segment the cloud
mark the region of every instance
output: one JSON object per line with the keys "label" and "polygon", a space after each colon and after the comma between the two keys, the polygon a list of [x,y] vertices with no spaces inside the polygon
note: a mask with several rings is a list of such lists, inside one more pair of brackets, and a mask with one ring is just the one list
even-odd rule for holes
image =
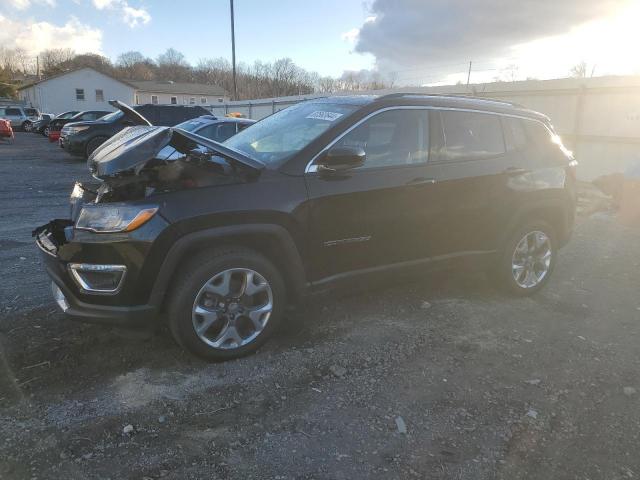
{"label": "cloud", "polygon": [[48,22],[18,21],[10,19],[0,15],[0,45],[6,46],[10,48],[15,47],[23,48],[29,55],[35,55],[43,50],[50,48],[69,48],[79,53],[100,53],[102,45],[102,31],[81,23],[77,18],[73,17],[62,25],[56,25]]}
{"label": "cloud", "polygon": [[44,5],[51,7],[53,7],[57,4],[55,0],[3,0],[7,3],[3,4],[11,9],[18,10],[25,10],[31,7],[33,4]]}
{"label": "cloud", "polygon": [[[360,32],[360,28],[353,28],[341,34],[341,39],[350,43],[355,43],[358,38]],[[365,19],[364,23],[370,23],[376,20],[376,16],[369,16]]]}
{"label": "cloud", "polygon": [[122,15],[123,22],[131,28],[134,28],[140,25],[145,25],[151,21],[151,16],[145,8],[135,8],[130,6],[127,0],[93,0],[93,5],[100,10],[110,10]]}
{"label": "cloud", "polygon": [[629,2],[624,0],[430,0],[375,0],[371,6],[375,20],[364,23],[358,32],[355,52],[374,54],[379,69],[398,70],[436,64],[485,60],[507,55],[512,47],[542,38],[569,32],[572,28],[607,15]]}
{"label": "cloud", "polygon": [[343,40],[352,43],[356,41],[358,37],[360,30],[359,28],[353,28],[348,31],[341,34],[342,41]]}

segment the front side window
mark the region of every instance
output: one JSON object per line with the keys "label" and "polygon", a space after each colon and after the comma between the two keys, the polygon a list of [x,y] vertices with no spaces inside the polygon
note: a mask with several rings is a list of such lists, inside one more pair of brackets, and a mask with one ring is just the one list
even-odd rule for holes
{"label": "front side window", "polygon": [[320,102],[302,102],[282,110],[254,124],[249,129],[243,130],[226,141],[224,144],[264,163],[277,163],[299,152],[328,129],[356,110],[357,106],[342,104],[335,104]]}
{"label": "front side window", "polygon": [[33,108],[25,108],[25,114],[28,116],[37,116],[38,114],[37,110]]}
{"label": "front side window", "polygon": [[158,104],[158,96],[156,95],[152,95],[151,98],[151,103],[154,104]]}
{"label": "front side window", "polygon": [[21,112],[19,109],[15,108],[8,108],[5,110],[5,114],[9,116],[21,116]]}
{"label": "front side window", "polygon": [[369,168],[406,165],[425,163],[428,159],[429,146],[428,131],[428,111],[421,109],[396,109],[380,113],[365,121],[338,141],[334,146],[350,146],[363,148],[366,154],[365,164],[361,168]]}
{"label": "front side window", "polygon": [[104,100],[104,94],[102,89],[96,89],[95,92],[95,98],[96,102],[103,102]]}
{"label": "front side window", "polygon": [[84,89],[77,89],[75,90],[76,94],[76,100],[80,101],[84,101],[85,100],[85,96]]}
{"label": "front side window", "polygon": [[438,152],[438,159],[444,161],[469,160],[487,158],[505,153],[504,140],[499,115],[460,111],[440,111],[444,144]]}

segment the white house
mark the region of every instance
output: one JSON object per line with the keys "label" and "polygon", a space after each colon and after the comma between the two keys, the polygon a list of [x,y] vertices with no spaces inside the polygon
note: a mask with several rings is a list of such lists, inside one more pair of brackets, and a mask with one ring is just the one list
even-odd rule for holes
{"label": "white house", "polygon": [[113,110],[107,100],[119,100],[130,105],[150,103],[157,104],[195,104],[206,106],[228,101],[228,94],[219,87],[210,85],[156,81],[137,81],[121,80],[87,67],[53,76],[19,88],[19,96],[27,105],[37,108],[42,112],[57,114],[68,110]]}

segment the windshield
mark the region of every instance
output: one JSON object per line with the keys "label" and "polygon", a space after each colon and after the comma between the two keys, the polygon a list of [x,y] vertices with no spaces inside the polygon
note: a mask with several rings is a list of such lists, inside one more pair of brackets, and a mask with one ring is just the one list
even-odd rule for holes
{"label": "windshield", "polygon": [[225,146],[235,149],[266,164],[282,160],[300,151],[335,123],[354,111],[356,107],[350,105],[313,102],[305,102],[291,106],[272,115],[244,130],[224,142]]}
{"label": "windshield", "polygon": [[118,109],[118,111],[113,112],[106,115],[100,118],[100,120],[106,122],[110,122],[118,120],[124,115],[122,111]]}

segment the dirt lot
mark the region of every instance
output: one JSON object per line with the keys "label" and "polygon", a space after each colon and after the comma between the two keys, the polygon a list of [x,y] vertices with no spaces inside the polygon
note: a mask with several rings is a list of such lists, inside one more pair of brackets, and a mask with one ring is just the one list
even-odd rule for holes
{"label": "dirt lot", "polygon": [[494,291],[483,275],[468,271],[428,276],[423,282],[315,304],[288,319],[285,328],[255,356],[222,364],[204,364],[183,353],[166,333],[143,339],[101,327],[72,323],[56,310],[30,234],[32,227],[66,214],[68,193],[73,180],[85,174],[85,166],[35,134],[18,134],[14,145],[0,145],[0,265],[0,479],[168,478],[299,479],[439,478],[454,479],[627,479],[640,477],[640,231],[621,226],[611,212],[582,214],[572,243],[562,251],[555,275],[546,289],[534,298],[512,300]]}

